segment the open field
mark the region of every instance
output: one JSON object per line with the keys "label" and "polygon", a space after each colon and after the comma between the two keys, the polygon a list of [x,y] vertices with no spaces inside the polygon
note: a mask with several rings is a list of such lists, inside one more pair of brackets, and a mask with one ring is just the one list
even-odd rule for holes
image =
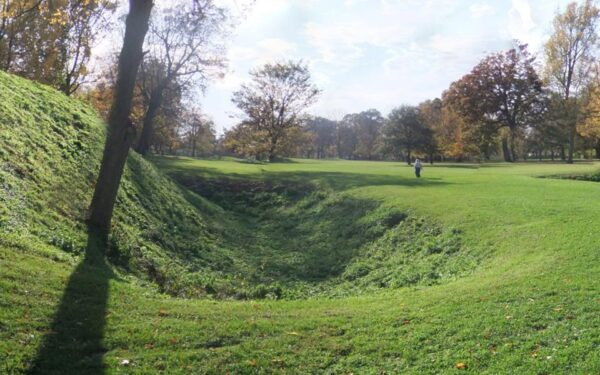
{"label": "open field", "polygon": [[[598,167],[593,164],[561,165],[555,164],[445,165],[426,167],[422,180],[413,179],[410,168],[398,163],[328,161],[320,162],[298,160],[289,164],[253,165],[230,161],[199,161],[187,159],[158,159],[161,168],[212,177],[290,179],[316,183],[361,199],[376,200],[461,230],[464,250],[483,259],[476,269],[462,278],[437,286],[402,289],[340,299],[316,299],[289,301],[195,301],[166,298],[93,266],[80,265],[85,281],[102,284],[107,301],[80,308],[105,318],[102,345],[106,352],[96,353],[108,367],[109,372],[143,372],[159,369],[170,373],[187,371],[247,373],[264,372],[343,372],[370,373],[407,371],[417,373],[453,372],[457,363],[464,363],[468,372],[479,373],[596,373],[600,367],[599,347],[600,307],[598,278],[600,250],[596,232],[599,204],[596,198],[600,185],[590,182],[534,178],[539,175],[592,171]],[[3,245],[2,278],[7,296],[3,311],[3,325],[5,365],[9,369],[19,368],[21,359],[32,355],[54,312],[75,262],[57,262],[32,252]],[[98,357],[72,358],[81,366],[100,364]],[[131,360],[129,367],[118,365],[123,358]]]}

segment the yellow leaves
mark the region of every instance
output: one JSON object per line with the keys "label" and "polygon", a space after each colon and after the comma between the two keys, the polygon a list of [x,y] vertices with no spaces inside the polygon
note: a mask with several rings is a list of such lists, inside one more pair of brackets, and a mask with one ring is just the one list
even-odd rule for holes
{"label": "yellow leaves", "polygon": [[292,332],[288,332],[287,334],[293,336],[301,336],[298,332],[294,331],[290,331]]}
{"label": "yellow leaves", "polygon": [[457,362],[459,363],[456,363],[455,367],[458,369],[466,369],[467,367],[467,365],[466,364],[462,362]]}
{"label": "yellow leaves", "polygon": [[158,314],[160,317],[164,317],[168,316],[168,312],[164,309],[160,309]]}
{"label": "yellow leaves", "polygon": [[250,366],[255,367],[257,366],[257,362],[256,359],[252,359],[245,362]]}

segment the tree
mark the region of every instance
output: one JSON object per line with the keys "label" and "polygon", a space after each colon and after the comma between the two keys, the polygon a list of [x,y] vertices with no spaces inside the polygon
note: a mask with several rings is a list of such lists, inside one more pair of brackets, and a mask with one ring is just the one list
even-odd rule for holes
{"label": "tree", "polygon": [[411,165],[413,153],[425,150],[433,135],[430,129],[424,126],[420,112],[418,107],[414,106],[403,105],[392,110],[388,116],[384,129],[384,140],[387,150],[397,156],[404,155],[407,164]]}
{"label": "tree", "polygon": [[600,158],[600,86],[599,82],[594,82],[593,86],[589,88],[582,111],[585,113],[581,116],[583,120],[577,127],[578,132],[583,136],[593,141],[596,154],[596,158]]}
{"label": "tree", "polygon": [[253,124],[242,122],[225,133],[222,140],[222,145],[224,149],[236,155],[247,157],[252,157],[258,160],[262,160],[264,156],[268,155],[269,149],[269,144],[264,140],[268,138],[267,132],[263,130],[258,130]]}
{"label": "tree", "polygon": [[116,0],[22,0],[18,1],[2,0],[0,4],[0,56],[3,69],[19,74],[36,81],[51,85],[70,95],[77,91],[87,74],[92,47],[96,37],[108,24],[107,13],[116,9]]}
{"label": "tree", "polygon": [[34,19],[43,0],[0,0],[0,69],[7,71],[13,71],[14,63],[17,57],[17,52],[20,48],[21,40],[24,31],[29,23]]}
{"label": "tree", "polygon": [[357,154],[358,137],[356,133],[356,129],[353,127],[352,123],[346,122],[347,118],[346,115],[338,125],[337,130],[337,142],[336,146],[338,153],[338,157],[345,159],[354,159]]}
{"label": "tree", "polygon": [[568,134],[569,145],[567,162],[572,164],[575,144],[577,122],[580,111],[578,100],[581,90],[585,88],[589,82],[591,70],[593,66],[595,48],[597,44],[598,38],[596,29],[600,11],[591,0],[587,0],[578,6],[575,2],[569,4],[564,13],[557,14],[553,22],[553,34],[545,45],[546,61],[546,76],[551,86],[561,97],[565,104],[564,118]]}
{"label": "tree", "polygon": [[305,125],[305,130],[314,135],[314,140],[313,142],[315,150],[315,155],[316,159],[335,157],[336,153],[337,122],[321,117],[316,117],[308,120]]}
{"label": "tree", "polygon": [[146,84],[141,88],[147,104],[141,135],[135,149],[142,155],[146,154],[150,148],[153,131],[153,123],[163,102],[165,90],[177,80],[181,88],[186,88],[190,82],[194,80],[202,83],[207,77],[211,68],[222,66],[221,48],[214,43],[214,39],[223,32],[222,27],[227,17],[224,9],[216,6],[213,0],[199,0],[190,5],[178,4],[170,8],[163,9],[152,21],[147,42],[148,51],[140,72],[142,76],[141,81]]}
{"label": "tree", "polygon": [[353,128],[356,136],[356,146],[354,153],[356,157],[363,159],[371,160],[376,156],[377,150],[377,145],[380,138],[384,120],[380,112],[375,109],[369,109],[369,110],[354,114],[347,114],[342,120],[342,122]]}
{"label": "tree", "polygon": [[107,25],[105,12],[113,12],[116,8],[116,2],[112,0],[65,0],[65,9],[59,19],[54,20],[54,23],[59,23],[62,42],[59,46],[59,54],[62,67],[57,84],[57,87],[67,95],[71,95],[79,89],[88,72],[88,64],[91,56],[92,48],[95,38]]}
{"label": "tree", "polygon": [[301,115],[308,106],[314,103],[319,93],[318,89],[312,84],[307,66],[299,62],[291,62],[284,63],[265,64],[262,68],[251,71],[252,82],[244,85],[233,94],[232,102],[241,110],[244,127],[248,128],[260,140],[265,143],[269,161],[273,161],[276,156],[277,146],[289,129],[299,126],[302,120]]}
{"label": "tree", "polygon": [[439,136],[442,124],[442,112],[443,102],[438,98],[431,100],[427,100],[419,104],[419,109],[424,126],[431,130],[432,136],[430,138],[428,143],[424,146],[428,156],[429,162],[433,165],[434,156],[438,151]]}
{"label": "tree", "polygon": [[515,145],[519,131],[531,123],[539,119],[545,108],[545,95],[542,87],[542,83],[535,70],[534,65],[535,58],[528,53],[526,45],[520,45],[505,52],[493,54],[483,59],[471,72],[452,84],[445,96],[451,103],[471,125],[486,127],[484,134],[490,130],[494,133],[505,127],[509,129],[502,138],[502,148],[505,161],[515,161],[517,157]]}
{"label": "tree", "polygon": [[104,233],[108,233],[119,186],[127,156],[135,135],[135,129],[129,117],[130,115],[137,73],[143,55],[142,48],[144,39],[147,31],[153,0],[130,0],[122,49],[119,57],[118,70],[113,102],[109,117],[107,135],[99,174],[91,204],[89,221],[91,226]]}
{"label": "tree", "polygon": [[190,151],[190,156],[195,157],[198,155],[208,155],[213,152],[216,140],[216,134],[214,128],[214,124],[212,120],[197,109],[192,109],[185,112],[183,116],[183,138]]}

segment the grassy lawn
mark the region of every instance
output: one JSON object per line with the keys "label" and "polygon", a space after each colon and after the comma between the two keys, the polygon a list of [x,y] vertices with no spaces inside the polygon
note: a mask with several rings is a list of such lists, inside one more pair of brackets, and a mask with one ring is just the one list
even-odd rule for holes
{"label": "grassy lawn", "polygon": [[[257,165],[231,161],[210,161],[181,158],[161,158],[154,161],[167,173],[208,179],[277,180],[309,182],[328,189],[403,210],[461,232],[463,250],[481,259],[476,268],[458,278],[437,285],[392,289],[354,297],[267,301],[186,300],[166,297],[136,279],[112,273],[101,261],[79,263],[50,247],[41,250],[21,249],[7,242],[1,246],[2,313],[2,361],[6,371],[16,371],[37,356],[37,363],[54,365],[57,370],[73,368],[99,373],[142,373],[160,371],[167,373],[308,373],[313,372],[336,373],[568,373],[597,374],[600,369],[600,242],[597,237],[600,185],[592,182],[535,178],[548,174],[595,172],[599,165],[584,163],[569,166],[558,164],[438,165],[425,167],[422,180],[415,179],[410,168],[398,163],[296,160],[292,163]],[[57,311],[61,318],[81,343],[52,332],[52,317]],[[72,286],[74,277],[84,280],[107,298],[84,300],[89,292]],[[100,320],[81,333],[76,320],[87,314]],[[64,308],[64,301],[86,301],[84,306]],[[54,349],[37,349],[50,336]]]}

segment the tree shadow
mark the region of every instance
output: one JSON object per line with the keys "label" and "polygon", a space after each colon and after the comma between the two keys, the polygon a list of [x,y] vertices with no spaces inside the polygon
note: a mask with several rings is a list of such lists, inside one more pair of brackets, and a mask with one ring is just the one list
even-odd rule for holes
{"label": "tree shadow", "polygon": [[104,257],[104,249],[106,245],[106,236],[98,233],[92,229],[88,229],[88,238],[85,256],[70,276],[59,306],[51,324],[50,331],[46,334],[30,369],[28,374],[104,374],[103,357],[106,351],[102,343],[106,320],[109,280],[115,276],[108,266]]}

